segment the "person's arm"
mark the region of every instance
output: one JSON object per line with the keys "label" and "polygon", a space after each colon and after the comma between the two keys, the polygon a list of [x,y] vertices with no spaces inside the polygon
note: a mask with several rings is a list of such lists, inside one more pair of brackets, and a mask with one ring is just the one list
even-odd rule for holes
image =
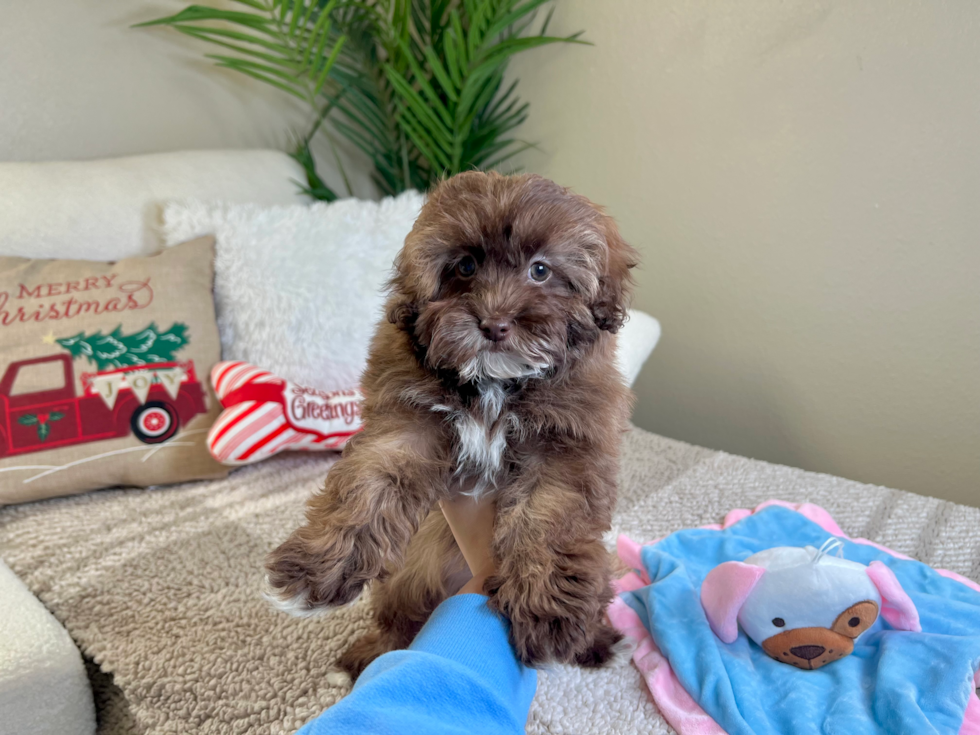
{"label": "person's arm", "polygon": [[487,577],[495,573],[495,565],[492,556],[491,549],[496,513],[496,503],[484,497],[475,498],[461,495],[450,500],[440,501],[440,507],[444,515],[470,571],[473,576],[460,590],[459,594],[474,592],[483,595],[483,585]]}
{"label": "person's arm", "polygon": [[324,735],[336,733],[422,733],[429,735],[474,735],[524,732],[528,711],[536,689],[536,671],[523,666],[515,656],[509,641],[509,624],[489,609],[482,593],[483,580],[494,571],[489,551],[493,520],[493,504],[464,497],[442,506],[474,577],[458,594],[441,603],[408,649],[382,655],[364,670],[350,694],[300,730],[298,735]]}

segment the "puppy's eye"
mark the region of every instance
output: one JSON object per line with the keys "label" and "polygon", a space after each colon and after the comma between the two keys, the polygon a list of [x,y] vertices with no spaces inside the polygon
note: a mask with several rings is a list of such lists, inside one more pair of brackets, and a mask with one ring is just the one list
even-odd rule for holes
{"label": "puppy's eye", "polygon": [[535,262],[530,266],[529,275],[531,279],[537,282],[543,282],[550,276],[551,270],[547,265],[541,262]]}
{"label": "puppy's eye", "polygon": [[780,617],[776,617],[771,621],[773,625],[780,628],[785,626],[785,620]]}
{"label": "puppy's eye", "polygon": [[460,260],[456,267],[457,274],[463,278],[470,278],[475,274],[477,267],[476,260],[471,256],[466,256]]}

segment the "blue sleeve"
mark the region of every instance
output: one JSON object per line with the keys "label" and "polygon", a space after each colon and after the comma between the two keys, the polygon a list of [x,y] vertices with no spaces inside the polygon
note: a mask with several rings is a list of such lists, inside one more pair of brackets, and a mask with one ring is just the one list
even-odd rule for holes
{"label": "blue sleeve", "polygon": [[493,735],[524,732],[530,704],[536,690],[537,672],[524,666],[516,659],[508,638],[508,624],[486,606],[487,598],[476,593],[450,597],[437,608],[408,650],[390,652],[380,657],[365,669],[350,694],[301,729],[296,735],[332,735],[336,733],[424,733],[432,735]]}

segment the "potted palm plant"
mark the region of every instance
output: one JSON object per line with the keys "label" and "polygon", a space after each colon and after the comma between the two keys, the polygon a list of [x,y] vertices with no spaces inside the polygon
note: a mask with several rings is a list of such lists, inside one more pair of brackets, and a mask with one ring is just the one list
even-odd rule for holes
{"label": "potted palm plant", "polygon": [[[577,34],[563,37],[547,35],[554,0],[236,0],[239,9],[194,4],[173,15],[138,24],[142,26],[166,26],[212,45],[216,52],[207,54],[216,64],[255,78],[301,100],[310,110],[310,123],[292,154],[307,173],[306,194],[329,202],[339,196],[320,178],[309,146],[315,135],[325,135],[333,150],[336,136],[346,139],[369,159],[374,183],[383,194],[392,195],[411,188],[424,191],[438,178],[465,170],[498,168],[531,145],[514,134],[527,117],[529,105],[516,95],[517,80],[503,84],[508,63],[515,54],[553,43],[583,43]],[[539,23],[537,16],[544,6],[551,6]],[[347,179],[339,157],[335,158],[346,183]]]}

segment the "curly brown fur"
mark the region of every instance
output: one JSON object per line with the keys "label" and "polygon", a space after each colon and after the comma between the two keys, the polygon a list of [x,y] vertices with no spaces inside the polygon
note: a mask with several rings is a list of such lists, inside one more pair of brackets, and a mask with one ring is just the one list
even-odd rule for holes
{"label": "curly brown fur", "polygon": [[424,624],[433,610],[448,596],[455,593],[470,577],[467,567],[442,513],[437,508],[431,512],[409,544],[404,565],[389,577],[373,587],[371,600],[376,624],[374,629],[350,646],[341,656],[340,667],[355,679],[374,658],[388,651],[407,647]]}
{"label": "curly brown fur", "polygon": [[432,192],[398,258],[387,305],[388,321],[377,328],[362,384],[364,431],[352,440],[307,509],[307,523],[270,555],[269,582],[293,611],[302,614],[353,600],[368,581],[378,580],[374,598],[377,629],[350,647],[341,664],[355,676],[379,653],[407,645],[436,605],[459,586],[465,567],[435,502],[457,493],[492,493],[498,503],[493,550],[498,573],[486,582],[491,606],[509,618],[515,650],[525,663],[557,661],[602,666],[619,636],[602,621],[610,597],[610,560],[601,542],[615,503],[618,444],[628,416],[630,395],[614,365],[614,334],[624,321],[636,252],[622,240],[613,221],[590,202],[541,177],[472,172],[445,180]]}

